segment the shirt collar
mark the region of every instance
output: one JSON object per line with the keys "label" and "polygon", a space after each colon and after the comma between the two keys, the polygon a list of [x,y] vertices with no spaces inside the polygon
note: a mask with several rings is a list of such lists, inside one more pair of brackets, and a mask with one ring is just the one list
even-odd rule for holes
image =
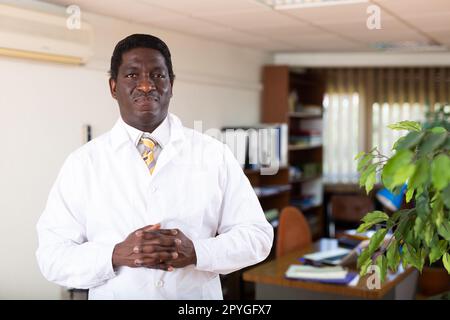
{"label": "shirt collar", "polygon": [[[185,137],[182,122],[173,114],[169,113],[165,120],[161,124],[158,128],[153,131],[159,135],[154,139],[158,139],[157,142],[162,144],[163,146],[176,141],[185,139]],[[133,143],[136,147],[143,132],[125,123],[120,116],[116,123],[112,129],[110,135],[110,140],[113,148],[117,149],[128,141]],[[159,134],[159,128],[161,128],[163,132],[162,137]]]}
{"label": "shirt collar", "polygon": [[153,140],[158,143],[161,148],[163,148],[169,142],[170,138],[170,125],[167,115],[163,121],[154,131],[150,133],[148,132],[144,132],[128,124],[120,116],[119,121],[128,133],[129,137],[135,146],[137,146],[143,134],[148,137],[149,137]]}

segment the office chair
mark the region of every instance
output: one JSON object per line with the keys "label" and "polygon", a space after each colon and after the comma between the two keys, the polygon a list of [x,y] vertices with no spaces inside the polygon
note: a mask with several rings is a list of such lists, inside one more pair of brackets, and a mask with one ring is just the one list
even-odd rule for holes
{"label": "office chair", "polygon": [[330,220],[329,229],[330,237],[339,236],[339,232],[349,229],[354,229],[358,227],[361,222],[360,220],[369,212],[374,211],[374,203],[370,197],[363,195],[333,195],[330,202],[329,213]]}
{"label": "office chair", "polygon": [[287,207],[282,210],[280,215],[277,238],[276,245],[276,256],[277,258],[293,251],[305,248],[313,242],[309,225],[302,212],[295,207]]}

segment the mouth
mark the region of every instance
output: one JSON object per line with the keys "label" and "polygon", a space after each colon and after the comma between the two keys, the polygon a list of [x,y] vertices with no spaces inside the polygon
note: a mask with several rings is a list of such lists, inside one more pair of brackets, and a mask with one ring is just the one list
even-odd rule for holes
{"label": "mouth", "polygon": [[139,96],[133,100],[136,105],[141,106],[148,106],[154,103],[155,103],[159,102],[159,98],[154,96]]}

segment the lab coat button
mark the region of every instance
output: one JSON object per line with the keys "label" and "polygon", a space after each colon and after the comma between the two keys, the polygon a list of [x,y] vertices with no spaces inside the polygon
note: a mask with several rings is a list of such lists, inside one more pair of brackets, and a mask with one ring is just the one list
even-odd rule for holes
{"label": "lab coat button", "polygon": [[159,280],[155,282],[155,286],[158,287],[163,287],[164,285],[164,281],[163,280]]}

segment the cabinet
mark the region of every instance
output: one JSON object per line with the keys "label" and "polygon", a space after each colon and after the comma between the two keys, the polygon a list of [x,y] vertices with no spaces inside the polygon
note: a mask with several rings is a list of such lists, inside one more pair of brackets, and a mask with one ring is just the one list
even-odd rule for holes
{"label": "cabinet", "polygon": [[288,159],[289,165],[287,177],[287,182],[292,186],[289,194],[288,204],[299,208],[304,214],[309,223],[314,241],[325,234],[325,211],[323,207],[323,190],[322,173],[323,151],[322,137],[323,101],[325,90],[325,83],[320,73],[312,69],[303,70],[301,69],[295,70],[287,66],[264,66],[263,71],[263,84],[261,118],[262,123],[287,123],[289,128],[289,152]]}

